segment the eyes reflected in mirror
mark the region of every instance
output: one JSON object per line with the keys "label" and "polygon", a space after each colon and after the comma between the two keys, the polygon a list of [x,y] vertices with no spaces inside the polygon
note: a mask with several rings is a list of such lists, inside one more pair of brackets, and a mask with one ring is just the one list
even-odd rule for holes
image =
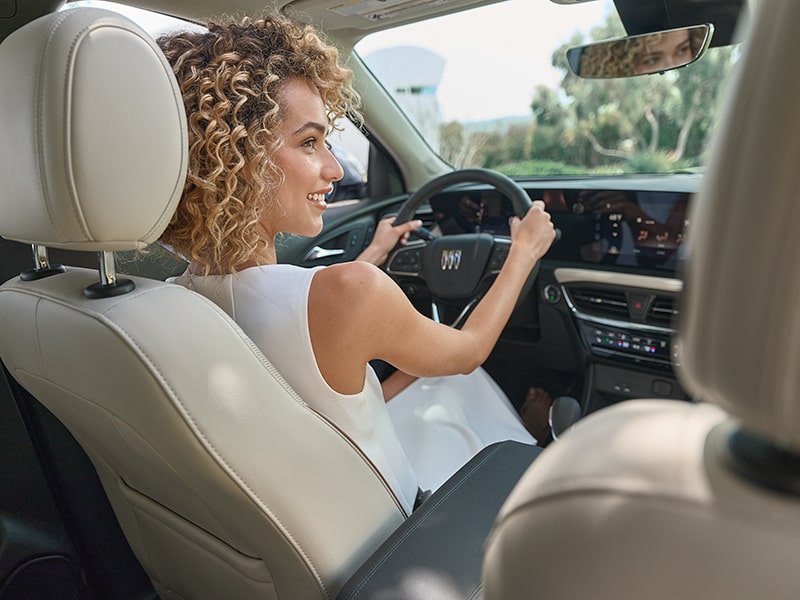
{"label": "eyes reflected in mirror", "polygon": [[583,78],[609,78],[628,77],[646,74],[660,73],[688,65],[700,58],[708,47],[713,33],[713,24],[704,24],[696,26],[668,30],[594,43],[569,49],[567,55],[569,66],[576,75]]}

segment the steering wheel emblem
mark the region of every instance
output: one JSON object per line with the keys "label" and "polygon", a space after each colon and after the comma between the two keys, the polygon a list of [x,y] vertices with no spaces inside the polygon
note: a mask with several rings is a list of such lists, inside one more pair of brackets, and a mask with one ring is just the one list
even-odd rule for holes
{"label": "steering wheel emblem", "polygon": [[446,249],[442,251],[441,258],[441,270],[445,271],[450,270],[458,270],[460,265],[462,252],[460,249],[452,250]]}

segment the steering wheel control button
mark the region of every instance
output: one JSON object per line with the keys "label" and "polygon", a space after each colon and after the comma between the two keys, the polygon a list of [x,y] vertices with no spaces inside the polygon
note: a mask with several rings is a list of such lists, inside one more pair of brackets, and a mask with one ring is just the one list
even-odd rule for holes
{"label": "steering wheel control button", "polygon": [[396,273],[415,274],[419,273],[422,268],[422,260],[420,251],[415,249],[398,252],[393,258],[389,266],[389,270]]}
{"label": "steering wheel control button", "polygon": [[489,260],[488,267],[491,272],[499,272],[504,264],[508,256],[510,248],[510,245],[503,243],[495,243],[492,253]]}
{"label": "steering wheel control button", "polygon": [[549,303],[553,304],[557,304],[561,299],[561,292],[558,286],[551,284],[547,284],[543,290],[543,295],[545,300]]}

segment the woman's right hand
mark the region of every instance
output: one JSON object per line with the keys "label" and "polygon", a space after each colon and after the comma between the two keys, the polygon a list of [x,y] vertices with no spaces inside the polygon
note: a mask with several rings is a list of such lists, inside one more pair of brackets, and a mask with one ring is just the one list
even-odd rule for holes
{"label": "woman's right hand", "polygon": [[517,248],[515,254],[521,252],[533,264],[541,258],[547,251],[556,237],[555,229],[551,221],[551,217],[545,210],[544,202],[536,199],[523,218],[516,216],[510,218],[510,230],[512,242],[512,249]]}
{"label": "woman's right hand", "polygon": [[353,394],[364,388],[364,364],[376,358],[384,360],[410,375],[424,377],[469,373],[485,361],[494,347],[514,308],[534,265],[545,254],[556,235],[543,201],[536,201],[523,218],[515,218],[510,222],[512,242],[509,255],[497,278],[459,330],[438,323],[419,313],[399,286],[382,271],[363,262],[342,263],[319,270],[313,279],[309,294],[308,316],[311,339],[318,366],[325,379],[332,388],[342,394]]}

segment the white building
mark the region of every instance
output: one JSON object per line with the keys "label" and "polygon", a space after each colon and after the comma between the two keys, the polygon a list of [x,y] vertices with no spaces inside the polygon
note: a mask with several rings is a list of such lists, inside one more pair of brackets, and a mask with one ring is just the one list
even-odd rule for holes
{"label": "white building", "polygon": [[412,119],[415,126],[437,152],[439,149],[439,129],[441,122],[440,108],[436,94],[437,88],[441,80],[446,60],[430,50],[413,46],[397,46],[376,51],[366,56],[365,61],[370,69],[383,84],[401,107]]}

